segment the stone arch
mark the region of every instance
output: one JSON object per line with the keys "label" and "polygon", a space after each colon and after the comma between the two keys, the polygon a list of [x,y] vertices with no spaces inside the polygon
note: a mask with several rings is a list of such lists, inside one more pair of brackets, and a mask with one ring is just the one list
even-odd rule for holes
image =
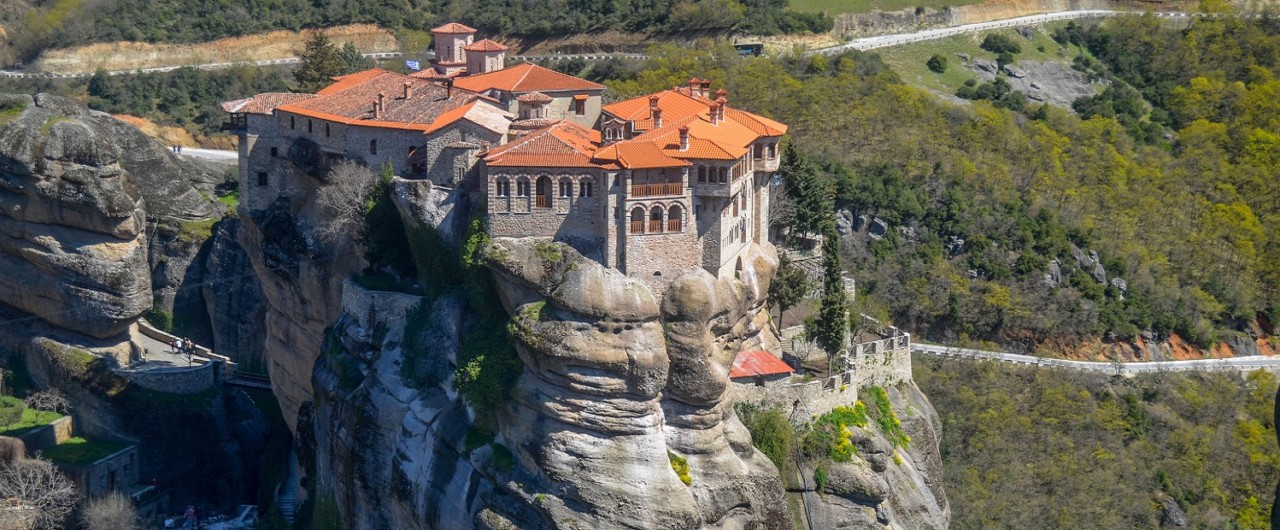
{"label": "stone arch", "polygon": [[535,189],[535,196],[536,194],[535,206],[539,207],[548,208],[551,206],[552,194],[552,181],[550,176],[546,174],[541,174],[536,178]]}
{"label": "stone arch", "polygon": [[659,233],[663,232],[664,208],[660,205],[655,205],[650,208],[649,217],[649,223],[648,232]]}
{"label": "stone arch", "polygon": [[510,183],[510,179],[509,175],[503,173],[495,176],[494,180],[495,190],[495,195],[499,197],[507,197],[511,195]]}
{"label": "stone arch", "polygon": [[631,233],[641,234],[645,233],[645,221],[646,209],[642,206],[637,206],[632,209],[630,216],[631,218]]}
{"label": "stone arch", "polygon": [[667,211],[667,231],[672,232],[681,232],[683,228],[683,209],[681,205],[677,203],[670,206]]}
{"label": "stone arch", "polygon": [[578,182],[579,188],[578,197],[593,197],[594,178],[588,174],[584,174],[579,176]]}
{"label": "stone arch", "polygon": [[517,187],[517,191],[516,195],[520,197],[530,197],[530,180],[529,176],[525,174],[517,175],[516,181]]}
{"label": "stone arch", "polygon": [[566,174],[558,177],[558,190],[557,197],[565,199],[569,199],[573,197],[573,193],[574,185],[572,177]]}

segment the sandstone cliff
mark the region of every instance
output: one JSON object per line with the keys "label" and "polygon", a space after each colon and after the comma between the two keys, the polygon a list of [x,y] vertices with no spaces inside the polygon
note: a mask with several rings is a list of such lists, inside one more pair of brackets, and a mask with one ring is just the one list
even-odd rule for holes
{"label": "sandstone cliff", "polygon": [[[733,408],[735,392],[727,377],[734,355],[743,348],[771,342],[764,297],[777,264],[772,248],[753,247],[741,278],[717,278],[698,268],[674,280],[661,299],[642,283],[581,256],[567,246],[534,239],[498,239],[484,247],[483,257],[505,314],[512,315],[507,333],[520,363],[508,401],[495,409],[478,405],[460,385],[458,367],[481,328],[465,289],[447,289],[433,298],[364,290],[351,282],[344,284],[342,313],[327,335],[313,374],[314,402],[304,407],[298,426],[304,464],[312,477],[316,503],[335,505],[347,528],[463,529],[534,528],[653,529],[680,528],[792,528],[792,521],[778,469],[756,448]],[[929,405],[909,383],[893,395],[916,442],[902,466],[885,467],[886,453],[876,460],[877,498],[842,501],[840,494],[816,496],[813,528],[835,528],[870,511],[870,523],[856,528],[945,528],[949,514],[941,488],[936,432]],[[407,222],[434,229],[439,241],[462,242],[463,197],[419,183],[396,181],[396,197]],[[892,523],[877,526],[876,509],[890,515]],[[460,278],[426,279],[457,285]],[[873,445],[875,432],[863,435]]]}

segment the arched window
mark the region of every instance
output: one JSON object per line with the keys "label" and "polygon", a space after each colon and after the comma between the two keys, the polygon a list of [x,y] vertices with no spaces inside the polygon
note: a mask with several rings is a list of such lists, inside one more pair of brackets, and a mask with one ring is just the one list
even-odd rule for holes
{"label": "arched window", "polygon": [[663,210],[661,206],[654,205],[650,211],[650,221],[648,231],[654,233],[659,233],[663,231]]}
{"label": "arched window", "polygon": [[369,154],[373,155],[377,155],[377,139],[371,139],[369,146]]}
{"label": "arched window", "polygon": [[698,183],[705,183],[707,178],[707,168],[704,166],[698,166]]}
{"label": "arched window", "polygon": [[736,197],[731,199],[732,203],[732,216],[736,218],[739,214],[739,202]]}
{"label": "arched window", "polygon": [[549,176],[543,175],[538,177],[536,181],[535,200],[535,206],[545,208],[551,207],[552,182]]}
{"label": "arched window", "polygon": [[518,178],[517,183],[517,196],[522,197],[528,197],[530,194],[530,182],[528,178],[523,176]]}
{"label": "arched window", "polygon": [[667,231],[672,232],[682,232],[682,210],[681,206],[677,204],[670,207],[668,211]]}
{"label": "arched window", "polygon": [[741,275],[743,268],[743,264],[741,256],[738,256],[736,262],[734,274],[736,278],[741,279]]}
{"label": "arched window", "polygon": [[573,181],[568,177],[562,177],[559,181],[559,192],[558,196],[562,198],[569,198],[573,197]]}
{"label": "arched window", "polygon": [[592,197],[593,189],[593,180],[589,177],[581,177],[579,185],[579,197]]}
{"label": "arched window", "polygon": [[645,211],[643,207],[638,206],[631,211],[631,233],[641,234],[645,233]]}
{"label": "arched window", "polygon": [[495,182],[495,193],[497,197],[506,197],[510,196],[510,180],[504,176],[502,177],[498,177]]}

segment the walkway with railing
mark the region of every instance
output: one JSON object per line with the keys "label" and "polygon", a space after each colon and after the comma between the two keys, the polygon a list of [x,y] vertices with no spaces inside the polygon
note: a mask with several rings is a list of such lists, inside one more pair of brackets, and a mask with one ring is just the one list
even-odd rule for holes
{"label": "walkway with railing", "polygon": [[671,182],[667,183],[631,184],[630,197],[674,196],[684,195],[684,188],[682,182]]}
{"label": "walkway with railing", "polygon": [[984,360],[1029,366],[1068,369],[1119,375],[1131,375],[1143,373],[1183,372],[1190,371],[1216,372],[1229,371],[1245,372],[1261,369],[1280,373],[1280,357],[1256,356],[1176,361],[1122,362],[1080,361],[1046,358],[1019,354],[926,344],[913,342],[910,347],[913,353],[972,360]]}

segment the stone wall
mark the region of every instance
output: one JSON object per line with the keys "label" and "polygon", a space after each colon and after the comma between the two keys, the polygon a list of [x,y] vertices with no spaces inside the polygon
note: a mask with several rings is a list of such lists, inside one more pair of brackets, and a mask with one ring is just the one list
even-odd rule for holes
{"label": "stone wall", "polygon": [[195,394],[215,386],[218,382],[218,377],[223,362],[207,362],[200,365],[188,368],[172,368],[137,370],[117,370],[116,373],[128,379],[133,383],[148,389],[162,392],[178,394]]}
{"label": "stone wall", "polygon": [[81,495],[87,498],[100,496],[115,489],[127,489],[138,482],[139,475],[138,454],[136,444],[128,447],[92,463],[81,466],[58,465],[74,484]]}
{"label": "stone wall", "polygon": [[[606,195],[602,186],[606,179],[600,171],[577,168],[548,171],[536,168],[504,168],[490,168],[486,193],[490,235],[497,237],[549,237],[568,244],[586,256],[603,263],[609,222],[605,214]],[[537,179],[543,176],[549,177],[550,207],[538,208],[535,204]],[[497,183],[504,179],[509,183],[509,196],[497,196]],[[520,179],[528,179],[529,196],[518,196]],[[560,184],[565,180],[571,187],[570,197],[560,197]],[[588,184],[592,193],[589,197],[582,197],[584,184]]]}
{"label": "stone wall", "polygon": [[852,354],[854,382],[859,386],[893,386],[902,382],[913,381],[910,354],[910,336],[892,328],[896,335],[884,339],[855,345]]}
{"label": "stone wall", "polygon": [[[849,384],[852,380],[851,374],[842,374],[823,380],[814,380],[806,382],[795,382],[787,381],[772,385],[758,386],[753,383],[734,381],[733,387],[737,395],[735,401],[741,403],[758,403],[767,407],[778,408],[788,415],[797,424],[811,421],[814,414],[820,414],[841,405],[851,405],[856,402],[859,388],[855,385]],[[791,414],[794,408],[799,413]]]}
{"label": "stone wall", "polygon": [[349,279],[343,282],[342,303],[343,311],[354,318],[360,327],[370,331],[378,322],[390,328],[399,328],[404,326],[408,311],[422,301],[423,297],[404,293],[366,290]]}
{"label": "stone wall", "polygon": [[69,416],[64,416],[45,426],[37,428],[17,436],[24,443],[28,455],[62,443],[69,439],[73,436],[73,419]]}
{"label": "stone wall", "polygon": [[[573,122],[587,128],[594,128],[602,112],[602,101],[600,91],[571,91],[565,92],[549,91],[544,94],[552,98],[552,102],[546,106],[547,116],[552,119],[562,119]],[[579,94],[588,96],[584,106],[584,113],[580,115],[570,111],[574,96]],[[504,93],[503,102],[506,106],[508,111],[515,115],[519,115],[519,103],[513,95]]]}

